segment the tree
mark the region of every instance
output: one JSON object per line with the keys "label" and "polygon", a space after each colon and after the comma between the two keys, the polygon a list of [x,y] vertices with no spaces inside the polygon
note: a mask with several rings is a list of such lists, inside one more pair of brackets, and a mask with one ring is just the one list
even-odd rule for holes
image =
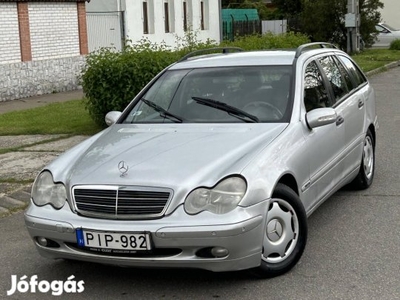
{"label": "tree", "polygon": [[376,36],[376,32],[375,25],[381,21],[381,14],[377,9],[381,9],[385,6],[381,1],[377,0],[359,0],[360,14],[360,31],[363,41],[367,47],[373,44]]}
{"label": "tree", "polygon": [[347,12],[347,0],[320,0],[316,1],[312,0],[303,0],[303,10],[300,15],[300,22],[302,31],[308,35],[309,35],[312,41],[318,41],[331,42],[337,44],[343,48],[346,46],[346,35],[347,31],[344,22],[344,17]]}
{"label": "tree", "polygon": [[238,4],[239,5],[246,1],[244,0],[222,0],[222,8],[237,8]]}
{"label": "tree", "polygon": [[302,0],[272,0],[272,2],[278,9],[282,15],[296,16],[298,14],[302,12]]}
{"label": "tree", "polygon": [[[347,9],[348,0],[273,0],[273,2],[284,15],[288,18],[290,24],[290,18],[298,18],[298,24],[295,29],[310,36],[311,40],[316,41],[322,41],[331,42],[337,44],[342,48],[346,48],[347,40],[347,30],[345,27],[345,16]],[[380,20],[381,15],[378,9],[383,7],[383,3],[379,0],[359,0],[360,16],[360,30],[361,36],[366,46],[370,46],[374,41],[376,34],[375,26]]]}
{"label": "tree", "polygon": [[261,0],[222,0],[222,8],[248,9],[257,9],[258,14],[260,18],[260,19],[264,20],[271,19],[280,19],[280,15],[275,13],[276,9],[270,8],[267,7],[265,3]]}

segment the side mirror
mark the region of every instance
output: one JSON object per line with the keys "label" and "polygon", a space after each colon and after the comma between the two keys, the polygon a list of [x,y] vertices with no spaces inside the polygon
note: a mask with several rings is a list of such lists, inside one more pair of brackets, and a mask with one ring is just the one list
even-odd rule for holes
{"label": "side mirror", "polygon": [[310,129],[311,129],[323,126],[334,123],[336,122],[337,116],[336,111],[332,108],[318,108],[308,112],[306,115],[306,121]]}
{"label": "side mirror", "polygon": [[108,126],[110,126],[116,123],[117,119],[118,120],[122,113],[118,111],[111,111],[110,113],[109,111],[105,117],[105,121]]}

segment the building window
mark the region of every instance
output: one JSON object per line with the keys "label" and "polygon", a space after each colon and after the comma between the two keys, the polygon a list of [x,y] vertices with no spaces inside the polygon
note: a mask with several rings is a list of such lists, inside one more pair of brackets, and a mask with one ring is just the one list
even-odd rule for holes
{"label": "building window", "polygon": [[192,16],[193,11],[192,7],[192,0],[184,0],[183,3],[183,25],[184,31],[192,30],[193,29],[192,26],[193,14]]}
{"label": "building window", "polygon": [[183,3],[183,27],[184,31],[187,31],[188,29],[188,22],[187,7],[187,3],[185,0]]}
{"label": "building window", "polygon": [[169,10],[169,4],[168,2],[164,2],[164,22],[165,32],[168,33],[170,32],[170,27]]}
{"label": "building window", "polygon": [[149,34],[149,19],[148,8],[148,4],[147,2],[143,2],[143,33],[145,34]]}
{"label": "building window", "polygon": [[143,17],[142,15],[143,23],[143,33],[146,34],[153,34],[154,32],[154,0],[146,0],[142,2],[142,9]]}
{"label": "building window", "polygon": [[164,0],[164,24],[165,32],[167,33],[176,31],[175,30],[174,21],[175,21],[174,2],[174,0]]}
{"label": "building window", "polygon": [[200,4],[201,8],[200,6],[201,20],[201,25],[200,23],[201,30],[205,30],[205,26],[204,21],[205,23],[204,16],[205,18],[204,5],[204,1],[201,1]]}
{"label": "building window", "polygon": [[200,29],[203,30],[208,30],[209,28],[209,0],[204,0],[200,1],[200,19],[201,17],[200,24]]}

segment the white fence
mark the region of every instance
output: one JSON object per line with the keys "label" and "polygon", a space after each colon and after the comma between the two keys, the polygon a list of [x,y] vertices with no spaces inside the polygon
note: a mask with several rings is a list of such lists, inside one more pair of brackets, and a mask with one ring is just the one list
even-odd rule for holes
{"label": "white fence", "polygon": [[287,31],[287,20],[264,20],[266,21],[262,21],[262,34],[269,32],[276,34],[286,33]]}
{"label": "white fence", "polygon": [[122,16],[120,12],[108,12],[104,13],[92,12],[87,12],[86,16],[87,16],[88,43],[89,51],[90,52],[94,51],[102,47],[113,47],[119,52],[122,48],[122,39],[123,35],[122,28],[123,28],[121,24],[123,24]]}

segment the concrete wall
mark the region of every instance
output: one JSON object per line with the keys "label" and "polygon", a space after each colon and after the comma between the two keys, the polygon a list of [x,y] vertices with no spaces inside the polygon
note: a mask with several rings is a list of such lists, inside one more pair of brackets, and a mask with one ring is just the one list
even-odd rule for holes
{"label": "concrete wall", "polygon": [[88,53],[87,46],[85,3],[80,0],[72,0],[70,1],[50,2],[46,1],[22,2],[0,2],[0,101],[11,100],[55,92],[77,89],[79,85],[78,78],[85,59],[84,55]]}
{"label": "concrete wall", "polygon": [[78,76],[85,62],[85,56],[76,56],[72,57],[23,62],[7,64],[0,64],[0,72],[1,76],[0,85],[0,101],[19,99],[32,96],[77,89],[79,86]]}

